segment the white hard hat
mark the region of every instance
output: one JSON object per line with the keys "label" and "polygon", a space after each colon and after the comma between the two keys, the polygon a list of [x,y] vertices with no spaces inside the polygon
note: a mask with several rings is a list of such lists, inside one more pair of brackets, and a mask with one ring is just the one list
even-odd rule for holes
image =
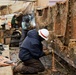
{"label": "white hard hat", "polygon": [[48,40],[49,32],[47,29],[42,29],[38,30],[39,35],[40,35],[43,39]]}

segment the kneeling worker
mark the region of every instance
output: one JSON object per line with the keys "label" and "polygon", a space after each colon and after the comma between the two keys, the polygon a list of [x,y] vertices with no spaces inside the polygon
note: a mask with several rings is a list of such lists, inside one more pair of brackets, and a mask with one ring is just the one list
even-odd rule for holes
{"label": "kneeling worker", "polygon": [[47,29],[41,29],[37,31],[36,29],[33,29],[31,30],[27,33],[27,36],[24,40],[21,46],[20,47],[19,57],[22,62],[17,66],[15,67],[14,72],[17,73],[18,73],[33,74],[44,71],[45,69],[43,65],[39,59],[41,57],[47,54],[43,52],[43,46],[41,42],[44,40],[48,40],[49,32]]}

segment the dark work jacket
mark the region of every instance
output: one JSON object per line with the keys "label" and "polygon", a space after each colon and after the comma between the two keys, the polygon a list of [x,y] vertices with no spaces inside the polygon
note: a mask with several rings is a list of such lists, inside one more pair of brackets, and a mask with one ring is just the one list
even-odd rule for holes
{"label": "dark work jacket", "polygon": [[24,40],[20,48],[19,57],[22,61],[25,61],[31,59],[31,58],[38,59],[44,55],[43,51],[42,50],[42,45],[41,40],[36,30],[37,29],[32,29],[34,30],[30,30],[27,34],[27,36]]}

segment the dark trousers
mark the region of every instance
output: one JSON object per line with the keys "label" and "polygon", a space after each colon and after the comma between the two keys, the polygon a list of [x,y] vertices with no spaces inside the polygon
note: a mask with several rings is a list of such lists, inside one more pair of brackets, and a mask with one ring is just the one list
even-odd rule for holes
{"label": "dark trousers", "polygon": [[45,69],[43,65],[40,60],[32,59],[29,60],[24,62],[21,62],[16,68],[15,66],[14,72],[17,73],[32,74],[33,74],[44,71]]}

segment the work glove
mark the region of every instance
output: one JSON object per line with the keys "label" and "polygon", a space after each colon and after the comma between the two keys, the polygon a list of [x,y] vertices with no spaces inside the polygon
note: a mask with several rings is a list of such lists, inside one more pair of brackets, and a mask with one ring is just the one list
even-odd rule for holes
{"label": "work glove", "polygon": [[49,55],[52,51],[53,50],[51,46],[49,44],[47,47],[43,46],[43,51],[45,55]]}
{"label": "work glove", "polygon": [[51,53],[47,50],[45,51],[44,52],[45,55],[49,55]]}
{"label": "work glove", "polygon": [[43,51],[45,55],[49,55],[52,51],[51,49],[49,50],[48,48],[47,50],[43,50]]}

